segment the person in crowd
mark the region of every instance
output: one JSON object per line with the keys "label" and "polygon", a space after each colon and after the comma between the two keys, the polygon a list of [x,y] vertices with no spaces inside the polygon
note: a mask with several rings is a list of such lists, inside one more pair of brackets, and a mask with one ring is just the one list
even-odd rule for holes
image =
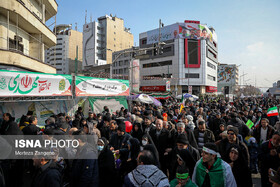
{"label": "person in crowd", "polygon": [[[114,183],[115,185],[117,179],[116,176],[115,165],[115,161],[114,156],[108,144],[108,140],[105,138],[103,137],[98,140],[98,152],[99,156],[98,157],[99,175],[99,186],[102,187],[114,186]],[[110,180],[108,180],[108,176],[110,176]]]}
{"label": "person in crowd", "polygon": [[138,142],[141,142],[143,134],[142,125],[140,123],[136,122],[135,122],[133,126],[132,134],[131,132],[132,137],[136,138],[140,141]]}
{"label": "person in crowd", "polygon": [[22,131],[19,128],[15,121],[14,122],[15,118],[13,117],[12,117],[10,113],[4,113],[3,116],[3,121],[0,127],[0,134],[3,135],[22,135]]}
{"label": "person in crowd", "polygon": [[186,125],[182,122],[180,122],[176,124],[177,128],[177,132],[175,134],[173,138],[174,145],[175,147],[177,137],[181,134],[185,134],[191,146],[197,149],[198,147],[193,131],[189,130],[191,129],[186,129],[185,126]]}
{"label": "person in crowd", "polygon": [[127,141],[131,138],[131,134],[130,136],[129,134],[125,132],[125,125],[124,123],[120,123],[118,127],[117,134],[113,134],[110,140],[110,144],[109,142],[110,148],[113,152],[114,149],[115,151],[125,147],[127,146]]}
{"label": "person in crowd", "polygon": [[237,117],[237,113],[236,112],[232,112],[229,116],[230,116],[230,119],[228,123],[226,124],[231,125],[238,128],[240,134],[243,138],[244,139],[249,133],[249,129],[247,125],[241,120]]}
{"label": "person in crowd", "polygon": [[264,142],[270,139],[271,139],[272,135],[274,134],[275,130],[270,124],[269,126],[269,120],[266,118],[262,118],[261,121],[261,125],[260,125],[254,129],[253,134],[253,135],[255,138],[258,144],[260,145]]}
{"label": "person in crowd", "polygon": [[171,181],[170,182],[170,187],[197,187],[197,185],[192,182],[190,172],[189,174],[189,169],[184,165],[180,165],[177,167],[176,174],[176,178]]}
{"label": "person in crowd", "polygon": [[204,120],[200,121],[199,121],[198,125],[198,129],[195,129],[194,131],[194,135],[198,144],[198,149],[201,151],[205,143],[210,142],[215,142],[215,137],[212,131],[208,129],[206,129],[206,125]]}
{"label": "person in crowd", "polygon": [[145,132],[146,133],[152,131],[150,130],[155,130],[156,129],[155,124],[151,123],[153,122],[153,117],[149,116],[146,116],[144,119],[143,132]]}
{"label": "person in crowd", "polygon": [[215,117],[212,123],[208,123],[210,124],[208,125],[210,130],[213,132],[217,132],[220,128],[219,128],[221,124],[226,124],[225,120],[223,119],[220,112],[217,112],[215,115]]}
{"label": "person in crowd", "polygon": [[165,173],[167,172],[166,158],[164,154],[166,149],[171,147],[169,136],[169,131],[163,128],[163,122],[161,119],[157,119],[156,122],[156,129],[150,131],[150,133],[149,133],[157,149],[159,154],[159,158],[161,166],[161,170]]}
{"label": "person in crowd", "polygon": [[215,133],[214,131],[215,138],[215,141],[221,140],[222,138],[222,134],[225,130],[225,123],[224,125],[223,123],[219,125],[219,131],[218,129]]}
{"label": "person in crowd", "polygon": [[175,178],[175,174],[177,166],[180,165],[185,164],[190,170],[190,174],[192,175],[195,164],[200,158],[200,156],[199,151],[191,146],[188,141],[186,136],[183,134],[182,134],[177,137],[176,147],[171,151],[173,152],[169,153],[172,155],[171,164],[169,173],[170,175],[169,177],[171,180]]}
{"label": "person in crowd", "polygon": [[248,139],[248,144],[247,144],[250,156],[250,167],[251,171],[253,174],[257,174],[259,172],[258,167],[258,159],[259,149],[259,145],[257,143],[255,138],[253,137],[252,137]]}
{"label": "person in crowd", "polygon": [[29,119],[29,123],[30,123],[29,125],[22,129],[23,134],[26,135],[36,135],[40,132],[40,128],[38,126],[37,128],[38,121],[36,116],[31,116]]}
{"label": "person in crowd", "polygon": [[237,187],[236,182],[230,166],[230,165],[220,158],[218,153],[217,146],[213,143],[206,143],[202,151],[202,157],[196,164],[192,178],[193,182],[200,187],[206,186],[227,187]]}
{"label": "person in crowd", "polygon": [[[34,155],[33,161],[33,165],[37,168],[35,173],[33,177],[32,176],[33,179],[31,185],[33,187],[39,187],[37,186],[44,187],[62,187],[63,182],[62,179],[62,168],[60,165],[50,158],[44,156],[38,155]],[[45,149],[43,150],[46,151],[50,151]]]}
{"label": "person in crowd", "polygon": [[56,128],[54,130],[54,135],[63,135],[67,134],[70,129],[70,125],[67,122],[65,118],[66,117],[60,116],[62,117],[59,117],[56,124]]}
{"label": "person in crowd", "polygon": [[98,162],[98,156],[97,149],[87,143],[87,138],[85,134],[82,130],[78,130],[73,133],[73,136],[78,135],[79,147],[76,155],[76,159],[73,160],[71,171],[71,177],[70,186],[76,187],[93,186],[98,186],[99,184]]}
{"label": "person in crowd", "polygon": [[84,115],[82,107],[78,107],[78,109],[75,114],[82,116],[80,117],[83,118],[84,118]]}
{"label": "person in crowd", "polygon": [[237,138],[238,133],[238,129],[235,127],[230,127],[227,131],[227,139],[224,139],[219,142],[219,144],[217,144],[218,148],[219,151],[223,160],[227,161],[229,160],[228,156],[229,148],[231,145],[235,144],[239,146],[241,151],[240,150],[239,156],[243,158],[241,159],[244,159],[246,164],[249,166],[250,161],[249,160],[249,152],[247,146]]}
{"label": "person in crowd", "polygon": [[126,187],[154,186],[169,187],[169,182],[167,177],[159,168],[155,166],[154,158],[151,152],[146,150],[142,150],[139,154],[137,158],[137,162],[138,166],[125,177],[123,186]]}
{"label": "person in crowd", "polygon": [[252,180],[250,169],[248,166],[240,156],[239,158],[239,154],[240,150],[238,146],[234,145],[228,150],[230,150],[229,155],[229,159],[228,164],[231,166],[232,170],[234,176],[238,187],[253,187]]}
{"label": "person in crowd", "polygon": [[276,131],[273,135],[271,139],[266,141],[261,144],[260,148],[259,157],[258,157],[260,161],[260,168],[261,180],[262,186],[271,186],[271,184],[269,181],[268,175],[267,175],[269,168],[271,168],[275,170],[280,166],[276,163],[279,163],[279,157],[277,153],[277,147],[279,147],[280,143],[280,133]]}

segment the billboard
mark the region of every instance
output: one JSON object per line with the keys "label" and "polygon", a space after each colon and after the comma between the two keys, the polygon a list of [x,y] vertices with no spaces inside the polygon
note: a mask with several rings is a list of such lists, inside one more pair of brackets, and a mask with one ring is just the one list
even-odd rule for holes
{"label": "billboard", "polygon": [[97,78],[80,76],[76,76],[76,96],[128,96],[129,94],[129,81],[127,80],[107,79],[101,78]]}
{"label": "billboard", "polygon": [[[160,32],[161,36],[160,41],[165,41],[178,38],[192,39],[197,40],[208,40],[212,42],[217,40],[217,36],[211,32],[209,28],[205,25],[200,24],[200,21],[196,21],[187,20],[186,19],[184,23],[176,23],[168,26],[162,27]],[[147,34],[147,44],[150,44],[157,43],[159,38],[159,29],[153,29],[155,30],[148,31]]]}
{"label": "billboard", "polygon": [[85,66],[91,66],[96,65],[95,62],[95,32],[94,34],[95,28],[95,22],[90,22],[92,23],[85,24],[83,27],[83,70]]}
{"label": "billboard", "polygon": [[7,97],[38,96],[72,96],[71,90],[72,76],[70,75],[48,74],[28,72],[10,71],[0,70],[0,97]]}
{"label": "billboard", "polygon": [[218,78],[217,76],[218,83],[230,83],[234,84],[235,82],[235,66],[231,65],[222,65],[218,66]]}

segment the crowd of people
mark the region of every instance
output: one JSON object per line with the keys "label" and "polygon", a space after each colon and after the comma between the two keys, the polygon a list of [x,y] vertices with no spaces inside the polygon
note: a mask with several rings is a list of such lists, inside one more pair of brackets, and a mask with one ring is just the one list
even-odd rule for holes
{"label": "crowd of people", "polygon": [[[5,112],[0,128],[0,135],[46,135],[50,136],[57,135],[79,135],[96,136],[94,145],[85,138],[79,138],[79,146],[75,153],[75,159],[66,159],[59,157],[52,159],[42,157],[35,157],[31,160],[0,160],[0,186],[53,186],[84,186],[122,186],[126,187],[141,186],[168,186],[231,187],[248,187],[253,186],[251,174],[260,173],[262,187],[280,186],[280,129],[279,115],[267,116],[267,109],[280,105],[280,101],[272,98],[253,98],[236,98],[233,103],[223,99],[210,100],[206,98],[195,101],[185,101],[184,107],[180,107],[180,102],[175,99],[164,100],[162,107],[138,103],[132,103],[130,110],[123,108],[110,114],[109,109],[106,105],[101,113],[96,114],[88,110],[84,111],[80,106],[73,118],[62,113],[49,117],[45,122],[44,128],[39,128],[36,116],[30,111],[22,117],[18,125],[11,114]],[[250,120],[255,124],[250,128],[245,124]],[[93,159],[78,159],[86,155]]]}

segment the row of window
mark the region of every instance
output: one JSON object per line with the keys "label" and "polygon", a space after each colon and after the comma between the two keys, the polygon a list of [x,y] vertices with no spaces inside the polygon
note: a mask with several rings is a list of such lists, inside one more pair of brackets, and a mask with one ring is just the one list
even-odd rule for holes
{"label": "row of window", "polygon": [[117,69],[113,70],[113,74],[127,74],[128,72],[128,68],[123,68],[125,69]]}
{"label": "row of window", "polygon": [[143,64],[143,68],[148,68],[162,66],[167,66],[172,65],[172,60],[168,60],[170,61],[156,62],[147,64]]}

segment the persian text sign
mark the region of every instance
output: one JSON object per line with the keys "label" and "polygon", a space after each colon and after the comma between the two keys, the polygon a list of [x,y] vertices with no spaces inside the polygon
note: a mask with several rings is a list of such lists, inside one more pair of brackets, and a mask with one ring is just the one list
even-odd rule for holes
{"label": "persian text sign", "polygon": [[127,80],[105,79],[99,78],[87,77],[77,76],[76,79],[76,96],[128,96],[129,94],[129,81]]}
{"label": "persian text sign", "polygon": [[44,74],[28,72],[6,71],[0,71],[0,97],[23,96],[71,96],[71,85],[72,77],[69,75],[62,75]]}

